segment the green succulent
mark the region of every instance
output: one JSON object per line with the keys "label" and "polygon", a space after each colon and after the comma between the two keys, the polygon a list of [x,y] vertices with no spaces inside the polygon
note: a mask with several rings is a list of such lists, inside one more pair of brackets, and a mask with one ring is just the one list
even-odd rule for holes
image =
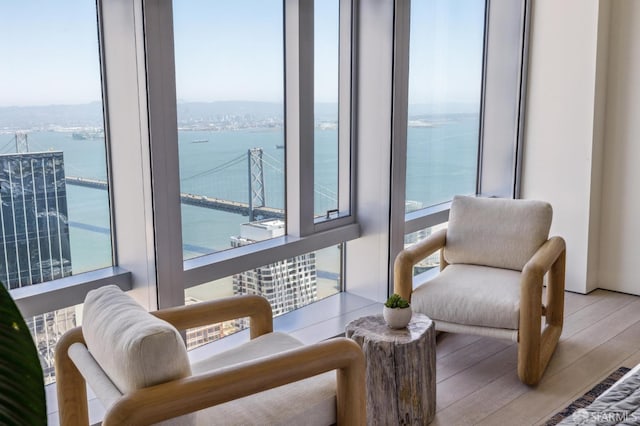
{"label": "green succulent", "polygon": [[393,295],[389,297],[385,303],[385,306],[389,308],[408,308],[410,305],[408,301],[400,296],[400,295],[394,293]]}

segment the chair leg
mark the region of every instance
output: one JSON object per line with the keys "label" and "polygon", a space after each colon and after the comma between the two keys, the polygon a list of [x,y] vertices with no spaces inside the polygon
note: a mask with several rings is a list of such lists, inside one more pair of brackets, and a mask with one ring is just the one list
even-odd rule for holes
{"label": "chair leg", "polygon": [[[546,325],[541,334],[542,307],[539,302],[542,296],[542,277],[534,277],[531,282],[522,284],[522,289],[527,288],[527,292],[523,292],[521,296],[521,315],[519,335],[518,362],[518,374],[521,381],[529,386],[538,384],[557,346],[562,331],[563,321],[564,299],[565,251],[563,251],[549,271],[547,294]],[[540,285],[532,282],[540,278]]]}
{"label": "chair leg", "polygon": [[[528,385],[534,385],[538,383],[541,377],[540,365],[541,345],[541,336],[540,332],[541,322],[541,312],[539,316],[535,312],[526,316],[527,320],[521,322],[519,332],[518,361],[518,375],[521,381]],[[534,311],[541,311],[540,305]]]}
{"label": "chair leg", "polygon": [[59,416],[60,424],[67,426],[85,426],[89,425],[88,407],[85,380],[75,366],[75,365],[68,355],[68,350],[71,345],[75,343],[84,343],[81,327],[77,327],[64,334],[56,346],[55,355],[55,364],[57,384],[57,392]]}

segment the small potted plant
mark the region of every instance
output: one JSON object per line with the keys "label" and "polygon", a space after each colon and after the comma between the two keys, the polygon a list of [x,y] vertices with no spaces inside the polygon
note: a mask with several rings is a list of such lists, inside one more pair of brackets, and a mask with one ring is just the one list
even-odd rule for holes
{"label": "small potted plant", "polygon": [[412,312],[408,301],[397,294],[393,294],[385,303],[383,309],[383,317],[388,326],[395,329],[405,328],[411,320]]}

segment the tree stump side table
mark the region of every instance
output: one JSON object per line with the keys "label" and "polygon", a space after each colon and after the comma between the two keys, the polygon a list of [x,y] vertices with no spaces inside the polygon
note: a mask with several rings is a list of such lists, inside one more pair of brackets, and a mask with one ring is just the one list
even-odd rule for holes
{"label": "tree stump side table", "polygon": [[435,414],[436,404],[435,347],[436,332],[433,322],[423,314],[413,313],[412,319],[406,329],[390,329],[381,315],[363,317],[350,322],[346,327],[346,336],[354,340],[362,347],[366,361],[367,425],[425,425],[432,421]]}

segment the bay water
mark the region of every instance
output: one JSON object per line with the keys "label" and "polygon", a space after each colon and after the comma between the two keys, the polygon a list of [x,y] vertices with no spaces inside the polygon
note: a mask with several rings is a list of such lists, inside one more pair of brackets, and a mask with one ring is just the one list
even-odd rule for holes
{"label": "bay water", "polygon": [[[208,131],[179,130],[179,153],[181,192],[225,199],[246,203],[249,196],[249,166],[247,150],[262,147],[265,199],[267,206],[282,209],[285,203],[284,178],[285,161],[284,136],[282,128]],[[408,129],[406,201],[408,211],[449,200],[456,193],[474,193],[476,179],[478,120],[477,115],[451,115],[432,118]],[[112,265],[112,259],[108,192],[104,190],[67,184],[67,196],[73,272],[76,274]],[[241,224],[248,222],[247,216],[200,207],[182,204],[183,253],[185,259],[230,248],[230,237],[239,234]],[[64,152],[65,175],[102,180],[107,180],[107,163],[103,138],[73,139],[71,131],[29,131],[28,136],[29,151],[35,152],[55,150]],[[320,214],[337,207],[337,131],[333,128],[317,128],[315,132],[315,212]],[[339,256],[336,249],[318,252],[318,270],[339,271]],[[363,140],[358,149],[378,149]],[[0,144],[14,135],[0,133]],[[137,143],[137,141],[118,140],[111,143]]]}

